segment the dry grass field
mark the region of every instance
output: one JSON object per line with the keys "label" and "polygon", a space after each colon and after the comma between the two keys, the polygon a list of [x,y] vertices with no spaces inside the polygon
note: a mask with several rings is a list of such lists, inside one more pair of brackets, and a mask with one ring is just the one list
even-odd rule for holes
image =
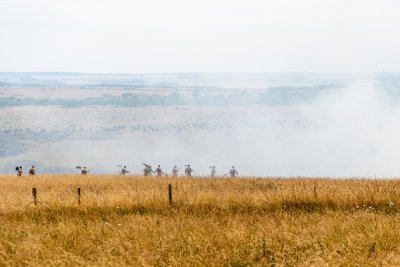
{"label": "dry grass field", "polygon": [[[0,266],[35,266],[39,265],[72,266],[301,266],[361,266],[400,265],[400,182],[396,180],[367,180],[357,179],[341,180],[308,178],[282,179],[237,178],[233,179],[212,178],[164,178],[132,176],[107,176],[53,175],[30,177],[0,176]],[[168,184],[172,184],[173,204],[168,201]],[[32,187],[37,189],[37,205],[33,204]],[[81,204],[77,198],[77,188],[81,188]]]}

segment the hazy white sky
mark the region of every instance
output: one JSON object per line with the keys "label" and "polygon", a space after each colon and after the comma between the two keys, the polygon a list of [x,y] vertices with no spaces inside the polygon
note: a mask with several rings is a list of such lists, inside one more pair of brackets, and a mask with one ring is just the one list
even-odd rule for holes
{"label": "hazy white sky", "polygon": [[97,72],[244,72],[316,71],[321,72],[341,71],[345,72],[400,71],[400,1],[396,0],[325,0],[245,0],[201,0],[148,0],[144,1],[126,0],[0,0],[0,71],[72,71]]}

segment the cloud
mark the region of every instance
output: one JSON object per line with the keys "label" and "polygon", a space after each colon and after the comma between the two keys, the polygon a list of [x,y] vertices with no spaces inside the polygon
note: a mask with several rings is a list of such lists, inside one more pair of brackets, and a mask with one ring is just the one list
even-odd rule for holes
{"label": "cloud", "polygon": [[13,1],[2,1],[0,12],[0,35],[8,41],[0,43],[0,70],[112,72],[215,72],[318,71],[363,71],[398,70],[400,61],[397,51],[400,44],[397,28],[400,19],[396,12],[400,6],[399,2],[387,0],[381,1],[336,1],[332,2],[311,0],[303,1],[286,0],[282,1],[170,1],[94,1],[90,0],[80,1],[33,1],[17,0]]}

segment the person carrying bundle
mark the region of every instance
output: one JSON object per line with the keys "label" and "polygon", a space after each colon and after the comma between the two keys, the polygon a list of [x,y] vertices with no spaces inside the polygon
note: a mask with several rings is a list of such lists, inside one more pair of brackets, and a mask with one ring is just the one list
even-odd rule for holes
{"label": "person carrying bundle", "polygon": [[90,171],[85,168],[87,167],[83,167],[83,169],[81,171],[81,175],[85,175]]}
{"label": "person carrying bundle", "polygon": [[152,170],[152,166],[150,165],[144,164],[144,163],[142,164],[146,167],[143,169],[144,175],[145,176],[151,176],[154,171]]}
{"label": "person carrying bundle", "polygon": [[19,166],[18,168],[18,166],[15,168],[17,172],[17,176],[22,176],[23,173],[22,166]]}

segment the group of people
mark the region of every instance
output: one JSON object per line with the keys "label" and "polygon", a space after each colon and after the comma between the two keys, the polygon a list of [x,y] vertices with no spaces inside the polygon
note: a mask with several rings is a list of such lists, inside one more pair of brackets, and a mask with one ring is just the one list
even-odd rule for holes
{"label": "group of people", "polygon": [[[160,164],[154,171],[151,165],[145,164],[144,163],[143,175],[146,176],[151,176],[154,172],[157,176],[168,175],[162,171]],[[186,176],[192,176],[192,173],[195,172],[191,167],[190,165],[185,165],[184,172]],[[224,176],[228,175],[232,177],[234,177],[239,174],[238,173],[234,166],[232,166],[228,173],[224,174]],[[180,170],[176,165],[172,168],[171,172],[173,177],[177,177]],[[211,170],[211,174],[210,172],[211,177],[215,177],[217,173],[216,168],[216,166],[211,166],[210,168]],[[124,175],[130,173],[127,169],[125,165],[120,171],[119,174]]]}
{"label": "group of people", "polygon": [[[163,172],[160,165],[153,171],[152,166],[150,165],[144,164],[145,166],[143,170],[144,177],[145,176],[151,176],[153,172],[154,173],[158,176],[167,175],[167,174]],[[191,165],[185,165],[185,169],[184,171],[187,176],[191,176],[194,171],[190,166]],[[177,177],[180,170],[176,165],[172,168],[172,170],[171,172],[173,177]],[[122,175],[122,172],[121,173]]]}
{"label": "group of people", "polygon": [[[229,175],[230,177],[234,177],[239,174],[238,173],[234,166],[232,166],[232,167],[229,171],[229,172],[224,174],[223,176],[225,176]],[[217,175],[216,166],[210,166],[211,171],[210,174],[211,177],[215,177]]]}
{"label": "group of people", "polygon": [[[23,174],[23,170],[22,166],[18,166],[15,168],[17,172],[17,176],[22,176]],[[29,175],[31,176],[34,176],[36,173],[35,165],[34,167],[33,165],[29,171]]]}
{"label": "group of people", "polygon": [[[153,172],[157,176],[168,175],[162,171],[160,164],[155,170],[153,170],[151,165],[145,164],[144,163],[145,168],[144,166],[143,172],[144,176],[151,176]],[[192,173],[195,172],[191,167],[190,165],[185,165],[185,167],[184,172],[186,176],[192,176]],[[228,176],[234,177],[239,174],[238,173],[233,165],[232,167],[227,174],[224,174],[225,177],[228,173],[230,175]],[[176,165],[172,168],[171,172],[173,177],[177,177],[180,170]],[[123,166],[121,170],[119,172],[120,175],[125,175],[131,173],[127,170],[127,166]],[[89,171],[86,167],[82,167],[78,166],[77,169],[81,169],[81,175],[85,175],[89,173]],[[216,168],[216,166],[211,166],[210,168],[211,170],[211,174],[210,172],[211,177],[215,177],[217,173]],[[17,168],[16,166],[17,176],[21,176],[23,175],[23,171],[22,166],[18,166]],[[33,167],[29,170],[29,175],[32,176],[36,174],[36,171],[35,166],[31,166]]]}

